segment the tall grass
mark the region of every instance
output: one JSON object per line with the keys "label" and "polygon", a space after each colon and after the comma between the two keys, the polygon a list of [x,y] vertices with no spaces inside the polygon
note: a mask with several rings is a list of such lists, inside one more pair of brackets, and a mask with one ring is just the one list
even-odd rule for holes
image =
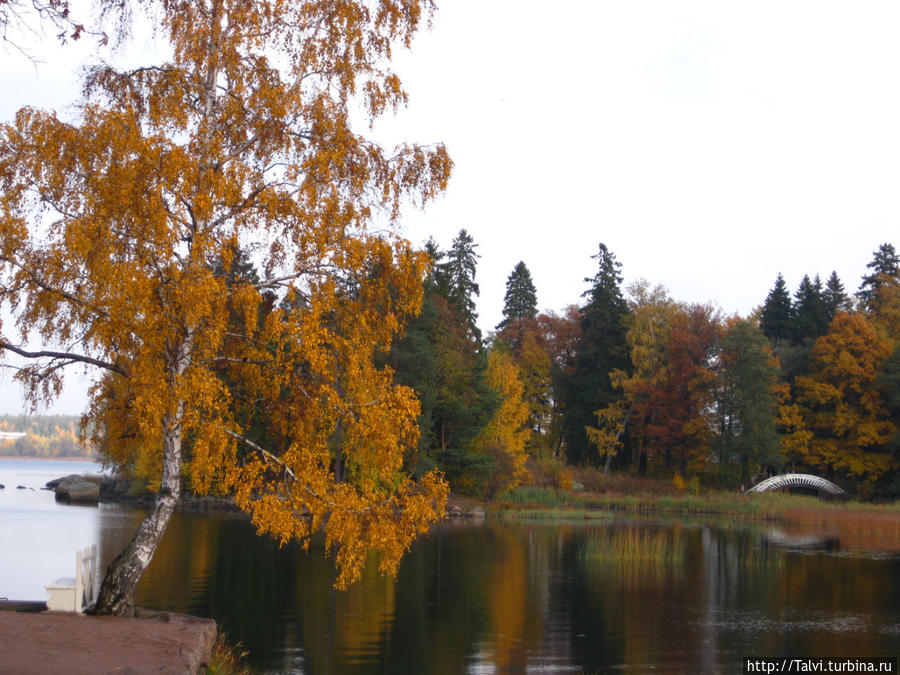
{"label": "tall grass", "polygon": [[242,645],[231,645],[220,628],[214,643],[209,664],[206,671],[207,675],[252,675],[256,672],[244,660],[249,653],[240,649]]}
{"label": "tall grass", "polygon": [[575,493],[551,487],[521,487],[512,491],[493,505],[492,513],[509,518],[580,519],[604,517],[610,513],[691,515],[711,515],[745,519],[782,522],[788,524],[835,527],[848,531],[900,537],[900,502],[886,505],[878,505],[855,502],[825,502],[814,497],[784,493],[742,494],[727,492],[712,492],[704,494],[652,494],[608,495],[592,493]]}
{"label": "tall grass", "polygon": [[897,504],[889,505],[876,505],[852,503],[841,505],[824,504],[810,505],[790,505],[783,510],[782,519],[787,523],[815,527],[837,528],[844,531],[863,534],[900,537],[900,508]]}

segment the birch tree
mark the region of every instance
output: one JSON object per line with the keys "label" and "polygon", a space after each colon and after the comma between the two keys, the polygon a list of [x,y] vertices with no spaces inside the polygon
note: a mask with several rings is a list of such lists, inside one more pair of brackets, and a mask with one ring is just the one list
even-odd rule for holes
{"label": "birch tree", "polygon": [[[148,1],[140,3],[172,46],[169,60],[128,70],[99,65],[88,74],[79,119],[69,124],[50,111],[25,108],[0,129],[0,299],[13,311],[14,325],[0,326],[0,349],[28,360],[17,376],[32,402],[59,394],[63,372],[72,365],[93,368],[103,373],[91,391],[88,413],[118,460],[129,458],[156,489],[155,504],[124,552],[110,566],[100,591],[97,612],[130,614],[134,588],[156,549],[182,490],[183,478],[197,492],[232,492],[261,533],[305,543],[321,527],[337,559],[340,587],[357,577],[368,548],[379,549],[382,570],[394,571],[403,552],[442,510],[447,485],[433,472],[416,483],[401,472],[403,451],[416,445],[418,403],[410,389],[393,384],[390,369],[375,366],[406,318],[420,307],[425,259],[397,234],[395,224],[404,204],[423,205],[446,187],[452,164],[443,145],[384,148],[353,129],[350,118],[359,103],[370,120],[405,103],[407,97],[389,64],[394,48],[407,46],[434,9],[432,0]],[[228,276],[237,252],[245,252],[260,270],[258,280]],[[263,424],[263,436],[246,431]]]}

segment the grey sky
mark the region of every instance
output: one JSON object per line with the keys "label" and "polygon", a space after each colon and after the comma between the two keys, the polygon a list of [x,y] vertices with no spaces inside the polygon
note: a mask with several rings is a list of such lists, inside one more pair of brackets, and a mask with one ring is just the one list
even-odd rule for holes
{"label": "grey sky", "polygon": [[[839,273],[848,291],[855,291],[874,250],[884,241],[895,243],[900,205],[900,4],[893,2],[764,1],[751,3],[687,0],[561,1],[553,4],[506,0],[444,0],[430,32],[418,36],[411,53],[398,55],[398,68],[411,98],[409,108],[375,128],[381,141],[445,142],[457,166],[449,191],[423,213],[409,212],[403,221],[405,234],[417,245],[433,235],[444,248],[464,226],[479,244],[480,324],[488,331],[500,320],[506,279],[516,262],[523,259],[533,274],[540,308],[558,310],[580,299],[599,242],[604,241],[620,260],[627,283],[642,277],[667,286],[676,300],[717,303],[725,313],[746,314],[762,301],[780,271],[793,292],[803,275]],[[77,95],[77,78],[70,69],[94,49],[55,47],[37,72],[12,54],[2,54],[0,118],[9,119],[20,105],[62,106]],[[14,391],[2,381],[3,409],[15,409]],[[78,410],[82,394],[70,393],[64,409]]]}

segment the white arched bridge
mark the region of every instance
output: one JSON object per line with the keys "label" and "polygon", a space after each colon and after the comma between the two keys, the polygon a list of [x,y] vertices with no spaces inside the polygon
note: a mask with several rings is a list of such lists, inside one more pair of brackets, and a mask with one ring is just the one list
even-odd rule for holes
{"label": "white arched bridge", "polygon": [[798,488],[817,490],[819,497],[843,497],[847,494],[843,489],[826,479],[810,474],[789,473],[775,476],[762,481],[750,488],[747,492],[764,492],[783,489]]}

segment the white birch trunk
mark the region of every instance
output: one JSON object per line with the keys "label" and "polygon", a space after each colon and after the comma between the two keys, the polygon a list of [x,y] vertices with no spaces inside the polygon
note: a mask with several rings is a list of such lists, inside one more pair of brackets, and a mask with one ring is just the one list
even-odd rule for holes
{"label": "white birch trunk", "polygon": [[[180,400],[173,413],[166,414],[164,424],[162,479],[151,511],[144,519],[129,544],[109,566],[101,586],[94,613],[130,616],[134,614],[134,591],[140,579],[151,561],[180,497],[181,491],[182,448],[183,432],[182,423],[186,401]],[[193,343],[193,336],[190,332],[182,342],[171,371],[173,389],[176,382],[186,369]]]}

